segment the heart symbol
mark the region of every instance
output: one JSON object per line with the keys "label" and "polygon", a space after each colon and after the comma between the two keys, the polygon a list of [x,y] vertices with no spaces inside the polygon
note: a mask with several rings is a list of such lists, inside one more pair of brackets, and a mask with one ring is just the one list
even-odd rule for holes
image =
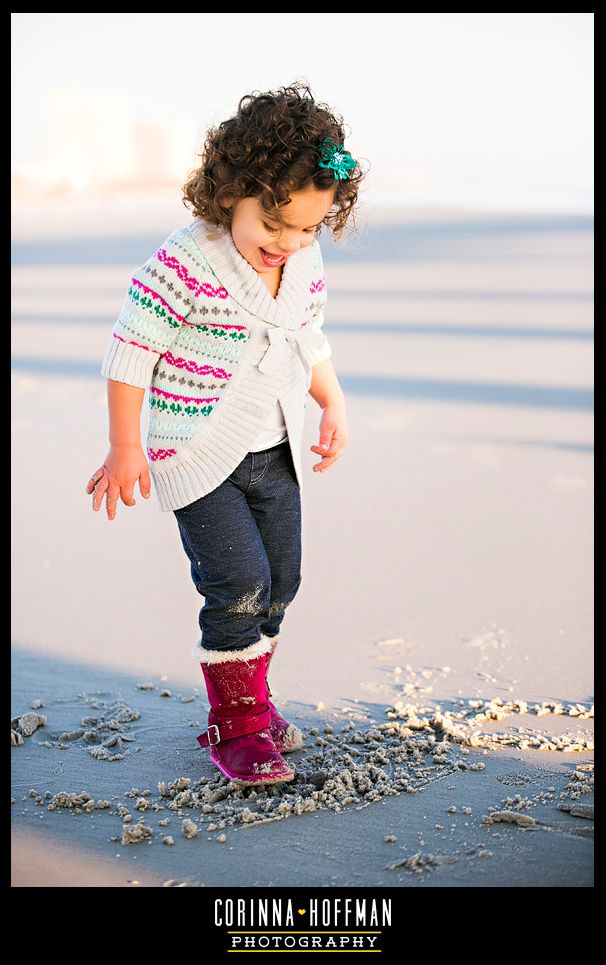
{"label": "heart symbol", "polygon": [[302,915],[306,914],[306,910],[304,909],[298,909],[298,913],[301,915]]}

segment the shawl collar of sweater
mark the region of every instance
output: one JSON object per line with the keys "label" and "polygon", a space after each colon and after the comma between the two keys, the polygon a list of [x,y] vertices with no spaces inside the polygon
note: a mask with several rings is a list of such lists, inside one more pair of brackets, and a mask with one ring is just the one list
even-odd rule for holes
{"label": "shawl collar of sweater", "polygon": [[228,229],[212,226],[200,218],[195,218],[190,225],[191,235],[210,265],[213,271],[224,286],[233,300],[252,315],[272,325],[295,331],[300,329],[310,297],[310,282],[313,270],[313,245],[301,250],[288,258],[283,268],[281,282],[277,297],[273,298],[260,276],[239,252]]}

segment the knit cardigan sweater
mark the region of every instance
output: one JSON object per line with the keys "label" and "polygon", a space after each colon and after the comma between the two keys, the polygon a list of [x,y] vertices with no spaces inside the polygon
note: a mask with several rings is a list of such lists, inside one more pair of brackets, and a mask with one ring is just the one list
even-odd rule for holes
{"label": "knit cardigan sweater", "polygon": [[332,354],[330,343],[322,330],[326,292],[319,241],[291,256],[285,263],[278,295],[274,299],[258,274],[240,254],[228,230],[209,225],[199,217],[172,232],[153,255],[134,272],[100,367],[103,377],[149,390],[150,413],[146,450],[161,510],[175,511],[212,491],[235,470],[266,425],[279,402],[282,408],[298,483],[302,489],[301,449],[304,414],[312,367]]}

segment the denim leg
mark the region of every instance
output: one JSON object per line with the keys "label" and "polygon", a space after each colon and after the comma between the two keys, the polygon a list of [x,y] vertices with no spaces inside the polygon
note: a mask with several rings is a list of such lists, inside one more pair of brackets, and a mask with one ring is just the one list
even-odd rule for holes
{"label": "denim leg", "polygon": [[[301,583],[301,494],[292,459],[289,443],[264,451],[267,462],[264,472],[248,491],[248,501],[266,551],[271,574],[271,595],[268,613],[260,624],[260,630],[269,637],[277,636],[287,607],[293,600]],[[255,453],[257,459],[261,454]]]}
{"label": "denim leg", "polygon": [[243,649],[259,641],[262,635],[261,624],[268,620],[271,591],[271,571],[267,554],[245,492],[233,481],[246,472],[246,456],[237,471],[209,494],[174,512],[176,517],[184,549],[190,561],[191,576],[198,592],[206,598],[199,614],[202,648],[210,650],[234,650]]}

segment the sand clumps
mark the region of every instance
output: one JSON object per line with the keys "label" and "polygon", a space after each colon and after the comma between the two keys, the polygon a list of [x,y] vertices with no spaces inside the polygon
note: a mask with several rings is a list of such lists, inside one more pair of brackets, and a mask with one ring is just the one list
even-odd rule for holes
{"label": "sand clumps", "polygon": [[[577,766],[560,797],[558,809],[567,812],[572,816],[584,818],[593,821],[594,810],[592,805],[579,804],[575,803],[582,794],[592,793],[594,788],[594,781],[593,777],[594,765],[590,763]],[[519,792],[512,797],[507,797],[501,802],[507,809],[497,809],[482,817],[483,824],[490,824],[502,822],[514,824],[522,828],[536,830],[543,824],[524,812],[536,806],[535,799],[523,797]],[[555,787],[549,787],[546,795],[539,795],[540,801],[549,800],[555,792]]]}
{"label": "sand clumps", "polygon": [[560,810],[568,812],[571,816],[585,818],[594,821],[594,810],[592,805],[577,803],[583,795],[591,794],[594,790],[594,767],[593,763],[577,765],[564,790],[561,801],[558,806]]}
{"label": "sand clumps", "polygon": [[[539,717],[550,715],[568,716],[577,719],[594,719],[594,706],[587,707],[578,703],[565,705],[558,702],[549,701],[533,704],[520,700],[503,701],[500,697],[489,700],[479,699],[459,700],[459,709],[442,711],[439,704],[436,708],[419,707],[401,700],[387,709],[386,714],[391,721],[406,720],[406,733],[428,730],[445,733],[449,740],[468,747],[494,749],[504,746],[545,751],[553,750],[568,753],[594,750],[594,741],[577,734],[571,735],[546,736],[523,728],[516,731],[497,733],[484,731],[476,725],[491,721],[499,721],[513,715],[535,715]],[[383,723],[382,728],[390,726]]]}
{"label": "sand clumps", "polygon": [[[307,739],[316,737],[309,752],[299,763],[295,782],[247,787],[230,781],[219,773],[194,781],[185,777],[157,783],[157,796],[149,789],[132,788],[123,795],[132,802],[132,809],[146,816],[135,823],[130,808],[120,801],[112,810],[122,821],[122,834],[111,839],[129,845],[152,841],[154,832],[149,819],[157,812],[168,812],[179,818],[183,837],[190,841],[198,835],[200,822],[206,822],[205,831],[218,832],[217,841],[223,844],[228,840],[223,832],[230,827],[249,827],[324,809],[339,811],[349,806],[364,807],[389,795],[418,792],[445,773],[459,769],[479,769],[476,762],[466,760],[467,750],[457,746],[440,748],[439,753],[442,763],[438,772],[432,762],[437,743],[435,735],[415,733],[403,739],[398,726],[385,730],[375,724],[360,730],[359,723],[348,719],[339,729],[338,723],[325,724],[322,739],[317,728],[311,728]],[[77,812],[102,807],[87,791],[69,795],[65,790],[51,800],[49,808],[70,808]],[[162,816],[158,823],[158,830],[166,828],[171,818]],[[160,839],[166,843],[176,844],[174,836],[164,834]]]}
{"label": "sand clumps", "polygon": [[[81,718],[79,727],[72,730],[59,732],[50,732],[47,740],[39,742],[39,746],[67,750],[74,745],[85,745],[88,753],[97,760],[114,762],[123,760],[127,748],[136,738],[130,731],[130,724],[140,719],[140,712],[129,707],[122,698],[116,698],[109,701],[102,700],[98,694],[92,695],[81,693],[77,697],[86,702],[90,709],[101,712],[94,715],[88,714]],[[11,721],[11,744],[22,744],[22,736],[30,736],[40,726],[47,724],[47,718],[35,713],[29,713]],[[41,706],[42,702],[34,701]]]}
{"label": "sand clumps", "polygon": [[[361,717],[367,725],[362,727],[359,708],[354,709],[350,718],[307,729],[305,755],[298,760],[295,780],[289,783],[251,787],[242,786],[218,774],[195,781],[186,779],[158,786],[161,795],[170,799],[167,807],[178,811],[194,808],[208,821],[207,832],[223,831],[234,826],[247,827],[326,809],[338,812],[347,807],[361,808],[391,795],[419,793],[434,781],[460,770],[482,772],[486,766],[476,755],[509,741],[497,739],[512,736],[485,734],[476,725],[517,713],[536,713],[539,717],[551,713],[593,717],[593,708],[553,703],[529,705],[521,701],[504,702],[497,699],[469,701],[465,707],[450,711],[400,704],[390,706],[386,711],[387,720],[380,723]],[[494,822],[503,810],[517,814],[536,806],[537,801],[524,799],[518,794],[505,800],[490,816]],[[587,772],[580,769],[576,769],[583,780],[575,779],[569,794],[578,796],[592,787]],[[547,741],[548,747],[589,750],[589,742],[576,739],[566,743],[554,738]],[[471,807],[453,805],[447,810],[467,816],[472,814]],[[514,818],[498,819],[513,821],[520,827],[530,827],[534,822]],[[540,750],[545,744],[539,740],[535,746]]]}
{"label": "sand clumps", "polygon": [[123,845],[129,845],[146,841],[150,844],[153,837],[153,830],[141,822],[134,825],[124,825],[120,842]]}
{"label": "sand clumps", "polygon": [[[469,750],[437,739],[434,733],[402,733],[401,725],[389,722],[385,727],[374,724],[362,731],[353,720],[348,720],[339,728],[337,723],[324,725],[322,738],[318,728],[310,728],[307,736],[313,740],[311,751],[298,763],[295,781],[283,784],[246,787],[230,781],[220,774],[194,782],[184,777],[173,783],[159,782],[158,789],[168,808],[180,812],[186,809],[195,809],[209,821],[206,830],[211,833],[235,826],[247,827],[326,809],[338,812],[348,806],[363,807],[386,796],[404,793],[418,793],[432,781],[456,770],[482,770],[483,762],[468,760]],[[437,753],[440,759],[439,772],[432,762]]]}
{"label": "sand clumps", "polygon": [[[106,800],[101,800],[95,801],[93,797],[86,791],[82,791],[78,794],[71,792],[62,791],[51,796],[47,806],[47,810],[51,811],[59,809],[73,809],[75,813],[88,812],[95,810],[104,810],[111,808],[111,803]],[[43,803],[39,795],[36,803]]]}
{"label": "sand clumps", "polygon": [[568,808],[561,806],[561,810],[568,810],[568,812],[571,816],[584,818],[593,821],[594,819],[594,807],[591,805],[572,805]]}
{"label": "sand clumps", "polygon": [[386,869],[391,871],[399,869],[405,869],[417,873],[422,873],[429,870],[433,870],[440,865],[450,863],[454,863],[458,860],[455,856],[449,855],[436,855],[429,853],[418,852],[408,857],[403,858],[387,866]]}
{"label": "sand clumps", "polygon": [[47,721],[46,717],[34,712],[29,712],[11,719],[11,746],[21,746],[24,742],[24,738],[30,737],[39,727],[46,725]]}
{"label": "sand clumps", "polygon": [[509,810],[503,810],[499,811],[495,811],[483,816],[482,821],[485,824],[489,824],[501,822],[506,822],[515,824],[521,827],[527,827],[536,825],[536,821],[532,816],[525,814]]}

